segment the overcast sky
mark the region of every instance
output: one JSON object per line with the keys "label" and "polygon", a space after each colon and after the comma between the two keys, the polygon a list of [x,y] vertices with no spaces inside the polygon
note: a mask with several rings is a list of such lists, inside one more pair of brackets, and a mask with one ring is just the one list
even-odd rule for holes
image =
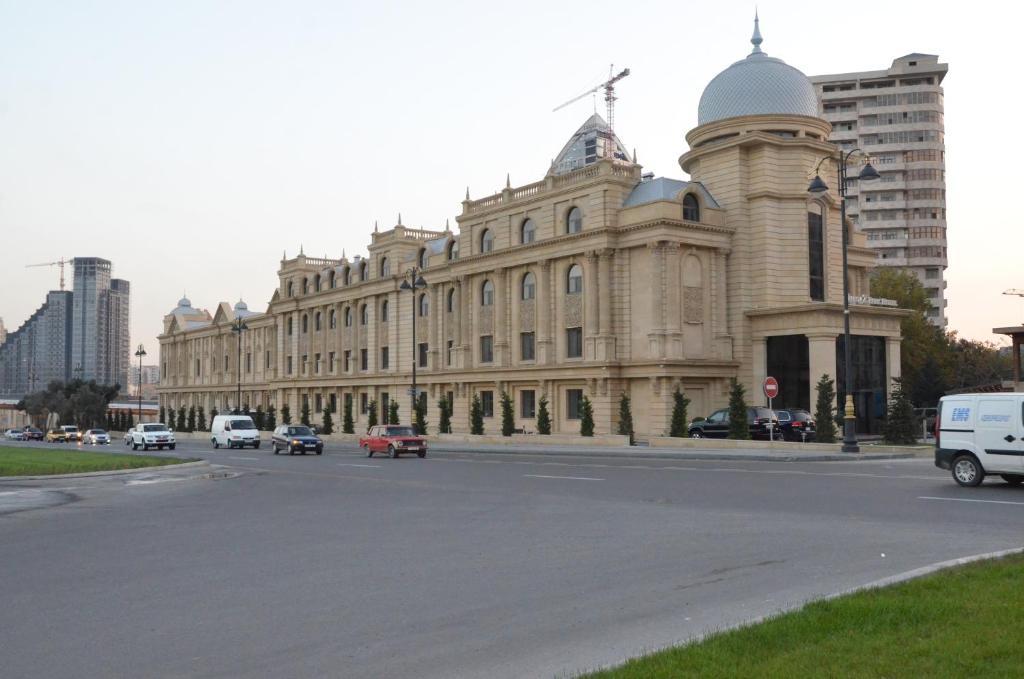
{"label": "overcast sky", "polygon": [[[404,224],[438,229],[459,213],[467,185],[474,198],[499,190],[509,172],[514,186],[540,180],[563,143],[595,109],[590,97],[553,114],[552,108],[604,79],[611,63],[633,71],[618,87],[617,132],[649,172],[685,178],[678,165],[703,87],[717,73],[749,52],[754,3],[720,0],[716,2],[448,2],[237,1],[112,2],[0,0],[0,314],[9,331],[19,327],[59,282],[56,268],[23,268],[25,264],[76,256],[101,256],[113,261],[114,275],[132,282],[132,343],[145,342],[153,362],[162,319],[184,292],[201,308],[243,297],[251,309],[263,310],[272,293],[282,252],[335,257],[364,253],[375,219],[390,227],[401,211]],[[810,75],[887,68],[893,58],[912,52],[934,53],[951,66],[945,81],[949,260],[947,275],[950,325],[966,336],[992,340],[991,327],[1024,323],[1024,301],[1001,295],[1006,288],[1024,288],[1024,225],[1018,207],[1021,170],[1010,167],[1013,116],[1021,110],[1019,54],[1022,11],[1015,3],[946,3],[932,2],[868,3],[760,2],[763,49]]]}

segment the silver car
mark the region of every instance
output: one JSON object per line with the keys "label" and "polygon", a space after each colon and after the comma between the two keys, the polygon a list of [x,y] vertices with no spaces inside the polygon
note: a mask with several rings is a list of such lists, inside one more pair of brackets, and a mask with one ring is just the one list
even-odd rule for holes
{"label": "silver car", "polygon": [[21,441],[25,440],[25,435],[23,430],[17,429],[8,429],[5,433],[5,437],[9,440]]}
{"label": "silver car", "polygon": [[89,429],[84,434],[82,440],[82,444],[101,445],[110,445],[110,436],[104,429]]}

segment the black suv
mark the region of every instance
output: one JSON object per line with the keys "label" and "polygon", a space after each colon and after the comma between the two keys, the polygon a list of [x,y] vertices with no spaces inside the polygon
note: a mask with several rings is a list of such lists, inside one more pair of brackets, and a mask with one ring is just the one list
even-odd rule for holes
{"label": "black suv", "polygon": [[775,411],[779,422],[778,427],[782,434],[782,438],[789,441],[815,441],[816,435],[815,422],[812,415],[806,410],[798,408],[789,408]]}
{"label": "black suv", "polygon": [[[714,412],[706,418],[699,418],[690,423],[688,433],[691,438],[727,438],[730,422],[728,409],[722,409]],[[769,439],[769,424],[772,424],[777,433],[779,425],[778,419],[771,410],[766,407],[747,407],[747,420],[751,437],[755,439]]]}

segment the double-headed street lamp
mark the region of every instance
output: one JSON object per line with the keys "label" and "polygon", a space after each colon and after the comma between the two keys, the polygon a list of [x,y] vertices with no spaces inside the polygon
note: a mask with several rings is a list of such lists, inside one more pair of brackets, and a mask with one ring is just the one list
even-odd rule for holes
{"label": "double-headed street lamp", "polygon": [[410,418],[412,423],[416,411],[417,399],[417,364],[418,360],[417,351],[416,323],[417,305],[417,298],[416,291],[427,287],[427,283],[420,274],[421,270],[417,267],[413,266],[405,272],[400,290],[408,290],[412,292],[412,302],[411,306],[412,314],[411,336],[412,360],[412,385],[410,391],[411,401]]}
{"label": "double-headed street lamp", "polygon": [[139,344],[135,353],[139,360],[138,396],[138,423],[142,423],[142,400],[143,396],[142,391],[142,358],[147,355],[143,344]]}
{"label": "double-headed street lamp", "polygon": [[234,414],[239,414],[242,412],[241,407],[241,344],[242,333],[249,329],[242,316],[237,316],[231,325],[231,331],[237,335],[237,384],[236,405],[234,410]]}
{"label": "double-headed street lamp", "polygon": [[[852,453],[861,452],[856,437],[856,425],[853,395],[853,378],[851,354],[848,259],[849,232],[846,223],[847,165],[852,155],[858,152],[865,156],[865,163],[858,176],[859,181],[868,181],[878,179],[879,175],[867,159],[867,154],[858,148],[845,152],[839,148],[838,161],[838,173],[841,214],[842,244],[844,331],[844,370],[845,374],[844,387],[845,392],[843,452]],[[809,193],[820,195],[825,193],[830,189],[818,172],[823,162],[830,159],[836,160],[835,156],[830,155],[820,160],[815,170],[815,176],[808,188]]]}

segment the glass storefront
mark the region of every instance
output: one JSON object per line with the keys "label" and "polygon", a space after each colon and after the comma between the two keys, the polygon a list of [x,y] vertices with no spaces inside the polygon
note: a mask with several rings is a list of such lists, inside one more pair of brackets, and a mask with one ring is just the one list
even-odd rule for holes
{"label": "glass storefront", "polygon": [[[851,345],[851,364],[853,376],[852,383],[858,434],[880,434],[887,410],[886,387],[886,366],[885,339],[881,337],[853,335]],[[836,381],[838,412],[843,414],[845,401],[845,378],[844,335],[839,335],[836,344],[836,356],[838,377]]]}
{"label": "glass storefront", "polygon": [[[766,338],[767,364],[767,374],[775,378],[779,384],[779,396],[773,400],[773,406],[778,409],[787,408],[801,408],[811,411],[810,392],[809,346],[806,335],[786,335]],[[764,399],[763,394],[756,394],[752,402],[761,403]]]}

